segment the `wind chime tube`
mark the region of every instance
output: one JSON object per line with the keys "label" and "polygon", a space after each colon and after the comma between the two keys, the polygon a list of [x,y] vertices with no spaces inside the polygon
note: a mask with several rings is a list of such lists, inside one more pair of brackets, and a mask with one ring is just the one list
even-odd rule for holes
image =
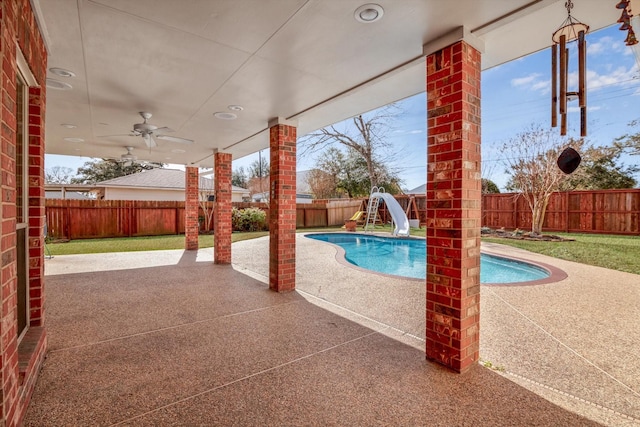
{"label": "wind chime tube", "polygon": [[580,31],[578,36],[579,76],[579,90],[580,122],[580,129],[581,137],[587,136],[587,116],[586,93],[586,40],[584,31]]}
{"label": "wind chime tube", "polygon": [[567,127],[567,96],[568,54],[568,50],[566,47],[566,36],[561,34],[559,47],[560,53],[559,75],[560,83],[560,104],[561,128],[560,135],[566,135]]}
{"label": "wind chime tube", "polygon": [[551,47],[551,53],[552,57],[551,64],[551,76],[552,80],[551,85],[551,98],[552,102],[551,121],[551,127],[557,127],[557,45],[554,43]]}

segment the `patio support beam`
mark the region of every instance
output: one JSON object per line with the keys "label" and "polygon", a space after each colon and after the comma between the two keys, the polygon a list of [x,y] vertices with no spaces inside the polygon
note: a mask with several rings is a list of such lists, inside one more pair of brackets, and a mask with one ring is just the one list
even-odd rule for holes
{"label": "patio support beam", "polygon": [[198,220],[199,204],[199,176],[198,167],[188,166],[185,169],[185,250],[198,250],[198,240],[199,224]]}
{"label": "patio support beam", "polygon": [[232,157],[231,153],[215,152],[214,157],[214,183],[215,197],[214,220],[214,262],[217,264],[231,264],[231,258],[232,211]]}
{"label": "patio support beam", "polygon": [[271,290],[278,292],[286,292],[295,290],[296,214],[296,157],[297,123],[280,118],[269,121],[270,135],[270,176],[269,199],[270,206],[269,213],[270,249],[269,284]]}
{"label": "patio support beam", "polygon": [[426,357],[458,372],[464,372],[479,360],[480,256],[481,188],[480,91],[481,53],[463,39],[433,52],[426,52],[428,141],[427,146],[427,278]]}

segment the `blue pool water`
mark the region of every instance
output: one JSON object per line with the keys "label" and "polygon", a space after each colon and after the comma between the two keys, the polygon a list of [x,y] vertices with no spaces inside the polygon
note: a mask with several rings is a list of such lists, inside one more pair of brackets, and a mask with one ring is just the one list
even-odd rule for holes
{"label": "blue pool water", "polygon": [[[335,244],[343,248],[347,261],[362,268],[378,272],[406,277],[422,279],[426,278],[426,241],[422,239],[402,239],[343,233],[321,233],[307,235],[306,237]],[[546,270],[531,264],[510,259],[490,255],[481,254],[481,283],[510,283],[532,281],[546,278],[550,275]]]}

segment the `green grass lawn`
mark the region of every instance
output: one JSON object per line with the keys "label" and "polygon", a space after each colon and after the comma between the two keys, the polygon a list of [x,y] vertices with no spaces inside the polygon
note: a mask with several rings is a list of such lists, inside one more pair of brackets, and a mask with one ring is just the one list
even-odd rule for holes
{"label": "green grass lawn", "polygon": [[[59,255],[82,254],[96,253],[121,252],[184,249],[185,238],[184,235],[167,235],[165,236],[157,236],[122,238],[83,239],[57,243],[48,243],[47,247],[52,256]],[[236,232],[232,233],[232,242],[236,242],[266,236],[270,233],[267,231],[261,231],[257,232]],[[199,235],[199,248],[208,248],[213,246],[213,235]],[[329,227],[327,228],[313,228],[296,230],[298,232],[331,231],[339,231],[341,227]]]}
{"label": "green grass lawn", "polygon": [[559,236],[575,239],[575,241],[555,242],[533,241],[483,237],[481,241],[492,242],[507,245],[558,258],[585,264],[638,274],[640,274],[640,236],[622,236],[606,235],[559,233],[553,233]]}
{"label": "green grass lawn", "polygon": [[[482,237],[483,241],[497,243],[512,246],[553,257],[606,268],[633,273],[640,274],[640,237],[634,236],[624,236],[556,233],[558,235],[574,239],[576,241],[556,242],[544,242]],[[122,252],[179,249],[184,249],[184,235],[163,236],[75,240],[63,243],[49,243],[47,247],[52,255],[84,254],[89,253]],[[268,232],[236,232],[232,234],[232,242],[267,236]],[[199,248],[213,247],[213,235],[200,235],[199,240]],[[314,228],[297,230],[297,232],[345,231],[339,227],[329,227],[327,228]],[[411,236],[425,236],[425,229],[411,229]],[[381,227],[377,226],[375,230],[379,232],[390,231],[390,226]],[[358,227],[358,231],[362,231],[363,227]]]}
{"label": "green grass lawn", "polygon": [[[185,238],[184,235],[168,235],[166,236],[156,236],[142,237],[90,239],[74,240],[62,243],[48,243],[47,247],[52,255],[86,254],[91,253],[121,252],[184,249]],[[232,233],[232,242],[260,237],[268,235],[268,232],[245,232],[243,233]],[[213,246],[213,235],[199,235],[199,248],[207,248]]]}

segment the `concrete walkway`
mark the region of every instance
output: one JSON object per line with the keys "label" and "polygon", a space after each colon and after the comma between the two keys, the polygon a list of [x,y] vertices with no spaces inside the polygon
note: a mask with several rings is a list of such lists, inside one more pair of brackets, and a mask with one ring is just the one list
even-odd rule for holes
{"label": "concrete walkway", "polygon": [[47,313],[49,352],[25,420],[27,426],[147,425],[214,425],[263,426],[335,425],[462,426],[497,425],[586,426],[591,425],[640,426],[640,276],[552,259],[499,245],[486,245],[482,248],[556,265],[569,275],[559,283],[531,286],[482,286],[481,357],[493,370],[480,365],[460,376],[424,360],[425,285],[423,281],[403,280],[361,271],[337,261],[335,247],[298,235],[297,292],[280,295],[267,290],[268,237],[233,244],[233,266],[214,266],[212,250],[61,256],[46,261]]}

